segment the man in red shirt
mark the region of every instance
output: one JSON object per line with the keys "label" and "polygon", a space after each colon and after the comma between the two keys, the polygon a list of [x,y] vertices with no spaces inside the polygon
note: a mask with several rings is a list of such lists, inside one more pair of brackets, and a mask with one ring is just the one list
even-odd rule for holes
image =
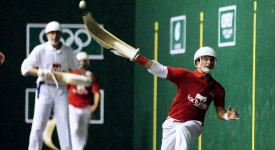
{"label": "man in red shirt", "polygon": [[217,116],[223,120],[239,120],[237,110],[235,109],[231,111],[231,107],[229,106],[227,112],[225,109],[225,90],[217,81],[213,79],[210,73],[214,68],[217,60],[216,52],[211,47],[203,47],[198,49],[194,57],[194,64],[197,69],[194,71],[190,71],[186,69],[178,68],[173,68],[168,66],[164,66],[156,61],[150,60],[138,53],[136,56],[138,57],[135,61],[141,65],[148,69],[148,71],[154,75],[168,80],[174,83],[177,87],[177,94],[171,106],[167,119],[162,126],[163,127],[162,150],[188,150],[192,141],[199,137],[203,130],[203,125],[206,111],[213,100],[216,108]]}
{"label": "man in red shirt", "polygon": [[[85,87],[81,85],[66,85],[69,90],[69,112],[70,126],[72,145],[73,150],[83,150],[85,146],[87,141],[88,131],[89,122],[91,114],[95,112],[98,106],[100,98],[99,89],[99,83],[95,75],[93,73],[93,82],[92,86],[88,87]],[[78,52],[80,53],[77,53],[76,57],[80,62],[83,67],[87,69],[89,68],[89,59],[87,53],[83,52]],[[69,73],[80,74],[75,70],[74,70]]]}

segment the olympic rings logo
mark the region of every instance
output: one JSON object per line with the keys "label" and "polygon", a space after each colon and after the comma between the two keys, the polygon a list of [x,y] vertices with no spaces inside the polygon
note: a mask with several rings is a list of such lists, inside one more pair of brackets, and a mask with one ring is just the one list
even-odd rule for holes
{"label": "olympic rings logo", "polygon": [[[63,43],[64,43],[69,46],[70,46],[74,43],[79,47],[73,51],[76,53],[77,53],[81,51],[83,47],[86,47],[91,43],[92,39],[87,30],[83,28],[79,29],[75,32],[75,35],[70,29],[66,28],[63,28],[62,31],[63,32],[62,34],[66,33],[69,34],[69,38],[68,38],[65,40],[61,37],[60,41]],[[43,37],[45,33],[45,29],[44,29],[40,32],[39,37],[39,41],[42,43],[44,43],[48,41],[44,41]],[[85,34],[87,36],[87,40],[85,42],[80,38],[79,37],[80,34]]]}

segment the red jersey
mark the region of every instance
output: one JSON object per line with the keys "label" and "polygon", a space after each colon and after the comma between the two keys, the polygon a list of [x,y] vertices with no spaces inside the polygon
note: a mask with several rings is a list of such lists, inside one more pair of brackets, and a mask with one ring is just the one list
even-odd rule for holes
{"label": "red jersey", "polygon": [[224,98],[225,100],[225,91],[223,87],[215,80],[211,77],[211,78],[208,84],[206,78],[197,71],[191,71],[181,68],[177,68],[167,67],[168,71],[167,79],[174,83],[177,87],[177,94],[171,106],[170,111],[168,115],[172,118],[180,120],[198,120],[204,122],[205,115],[210,104],[213,100],[215,106],[224,107],[225,103]]}
{"label": "red jersey", "polygon": [[[93,85],[89,87],[81,86],[83,85],[73,85],[67,84],[67,87],[69,91],[69,104],[70,104],[76,107],[81,108],[85,107],[93,102],[93,92],[99,92],[99,84],[97,79],[95,75],[93,73]],[[78,74],[80,74],[75,70],[74,70],[69,73]]]}

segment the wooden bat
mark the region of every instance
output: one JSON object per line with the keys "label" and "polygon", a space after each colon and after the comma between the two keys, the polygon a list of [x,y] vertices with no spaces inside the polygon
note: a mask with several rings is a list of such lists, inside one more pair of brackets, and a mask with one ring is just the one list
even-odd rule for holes
{"label": "wooden bat", "polygon": [[52,136],[54,129],[56,125],[56,122],[54,116],[53,116],[52,120],[48,121],[48,122],[45,129],[43,133],[43,140],[45,144],[46,145],[50,148],[56,150],[60,150],[53,144],[52,140]]}
{"label": "wooden bat", "polygon": [[136,49],[125,43],[110,33],[99,25],[93,18],[90,12],[86,12],[83,17],[84,22],[85,26],[89,33],[93,38],[95,40],[101,45],[107,49],[111,49],[111,48],[119,52],[124,55],[131,60],[135,60],[138,56],[138,49]]}
{"label": "wooden bat", "polygon": [[[91,86],[92,82],[92,81],[88,80],[90,79],[84,76],[70,73],[60,72],[52,71],[52,72],[54,75],[57,81],[63,83],[75,85],[80,85],[87,86],[85,87]],[[49,80],[53,80],[51,76],[48,76]]]}

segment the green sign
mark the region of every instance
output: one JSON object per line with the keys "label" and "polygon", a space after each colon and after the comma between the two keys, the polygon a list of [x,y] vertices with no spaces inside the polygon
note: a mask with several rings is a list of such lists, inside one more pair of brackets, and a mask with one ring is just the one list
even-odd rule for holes
{"label": "green sign", "polygon": [[[77,53],[81,51],[85,51],[89,56],[89,59],[104,59],[103,52],[103,47],[94,40],[90,35],[83,24],[61,24],[62,30],[62,34],[61,41],[67,45],[72,47],[73,48],[75,53]],[[48,40],[45,33],[45,28],[47,24],[38,24],[30,23],[32,24],[27,24],[27,48],[26,55],[28,56],[35,46],[47,42]]]}
{"label": "green sign", "polygon": [[219,36],[218,41],[219,39],[218,46],[221,47],[229,46],[233,46],[235,45],[236,33],[236,7],[234,4],[233,6],[229,6],[220,8],[219,11]]}
{"label": "green sign", "polygon": [[[26,123],[32,123],[34,114],[35,103],[36,95],[36,88],[28,88],[26,89],[25,104],[25,119]],[[99,90],[100,94],[100,100],[99,105],[95,113],[91,115],[90,124],[103,124],[104,122],[104,90],[102,89]],[[49,119],[51,119],[54,114],[53,115],[53,110]]]}
{"label": "green sign", "polygon": [[179,16],[175,17],[172,17],[170,20],[170,54],[174,54],[185,53],[186,45],[186,16]]}

